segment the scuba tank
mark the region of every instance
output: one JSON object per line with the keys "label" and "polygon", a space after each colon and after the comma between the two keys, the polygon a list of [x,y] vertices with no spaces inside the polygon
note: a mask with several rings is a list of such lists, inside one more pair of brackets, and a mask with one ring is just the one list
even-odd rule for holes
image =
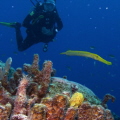
{"label": "scuba tank", "polygon": [[31,0],[30,1],[33,5],[35,7],[39,6],[43,3],[41,1],[35,0],[36,3],[35,3]]}
{"label": "scuba tank", "polygon": [[[42,2],[37,0],[35,0],[36,4],[31,0],[30,1],[35,7],[40,5]],[[45,3],[47,0],[44,0]],[[56,0],[54,0],[55,2],[56,4]]]}
{"label": "scuba tank", "polygon": [[40,7],[41,5],[42,7],[42,2],[37,0],[35,0],[33,3],[33,0],[31,0],[29,1],[33,4],[34,8],[35,11],[39,11]]}
{"label": "scuba tank", "polygon": [[[45,3],[47,0],[44,0]],[[55,2],[56,4],[56,0],[54,0]]]}

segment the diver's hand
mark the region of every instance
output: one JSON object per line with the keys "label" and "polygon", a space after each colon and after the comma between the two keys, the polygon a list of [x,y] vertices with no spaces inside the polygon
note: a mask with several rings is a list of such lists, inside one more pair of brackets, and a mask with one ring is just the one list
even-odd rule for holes
{"label": "diver's hand", "polygon": [[49,36],[52,35],[53,35],[53,30],[47,29],[46,27],[42,27],[42,33]]}

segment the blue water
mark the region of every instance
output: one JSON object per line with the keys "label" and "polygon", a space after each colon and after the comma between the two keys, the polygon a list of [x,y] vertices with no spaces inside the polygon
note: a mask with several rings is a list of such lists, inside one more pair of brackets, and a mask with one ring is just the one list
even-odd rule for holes
{"label": "blue water", "polygon": [[[49,44],[48,52],[45,53],[42,51],[43,43],[36,44],[27,50],[23,52],[19,52],[17,49],[15,34],[15,30],[13,28],[9,28],[4,26],[0,26],[0,61],[1,59],[4,63],[8,57],[12,57],[13,60],[12,67],[16,68],[18,67],[22,67],[24,63],[32,63],[33,54],[38,53],[40,56],[40,68],[42,68],[42,63],[46,60],[50,60],[53,62],[53,66],[57,71],[56,76],[62,77],[66,75],[68,80],[75,81],[84,85],[91,89],[101,100],[105,94],[109,93],[115,96],[117,100],[113,103],[109,102],[107,107],[120,116],[120,111],[118,106],[120,106],[120,8],[119,10],[120,1],[118,0],[61,0],[57,0],[57,9],[65,27],[58,33],[56,37],[56,41]],[[0,0],[0,21],[5,22],[16,22],[14,21],[22,22],[26,15],[31,11],[33,6],[29,0]],[[113,62],[113,65],[109,66],[98,61],[89,58],[73,56],[70,57],[65,55],[60,55],[61,52],[65,52],[67,50],[79,50],[92,52],[98,54],[102,57],[109,61]],[[24,37],[26,36],[24,27],[22,31]]]}

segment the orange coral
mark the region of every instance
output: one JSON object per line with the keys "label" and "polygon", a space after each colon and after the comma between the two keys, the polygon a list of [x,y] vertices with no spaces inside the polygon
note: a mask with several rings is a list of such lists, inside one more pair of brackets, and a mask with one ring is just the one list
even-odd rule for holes
{"label": "orange coral", "polygon": [[67,112],[66,112],[64,120],[74,120],[77,114],[77,109],[73,107],[69,107],[71,108],[68,108]]}
{"label": "orange coral", "polygon": [[0,105],[0,120],[7,120],[8,119],[12,109],[12,105],[9,103],[7,103],[7,104],[3,106],[4,105]]}
{"label": "orange coral", "polygon": [[30,111],[29,115],[28,120],[46,120],[46,106],[42,104],[35,104]]}
{"label": "orange coral", "polygon": [[[110,111],[108,109],[104,109],[101,105],[92,105],[88,102],[85,102],[79,107],[78,112],[78,120],[97,120],[95,119],[100,120],[114,120],[114,119]],[[107,114],[108,112],[109,111],[109,114]]]}
{"label": "orange coral", "polygon": [[[62,78],[52,77],[51,78],[52,66],[52,62],[50,61],[45,61],[43,65],[43,69],[39,71],[39,58],[38,54],[35,54],[34,56],[32,65],[28,64],[24,64],[24,71],[28,73],[24,77],[22,74],[22,69],[17,69],[12,78],[6,77],[8,76],[4,76],[5,79],[2,79],[0,83],[0,120],[32,120],[91,120],[95,119],[100,120],[113,120],[113,118],[110,110],[106,109],[101,106],[101,100],[97,98],[95,94],[89,89],[86,87],[82,85]],[[4,84],[2,83],[7,83],[8,84]],[[11,89],[6,89],[9,88]],[[83,102],[86,101],[88,102]]]}
{"label": "orange coral", "polygon": [[68,97],[67,96],[58,94],[59,95],[56,95],[53,99],[49,98],[45,98],[42,100],[42,104],[46,105],[47,107],[47,116],[48,120],[54,120],[59,119],[57,120],[62,119],[63,119],[64,115],[64,110],[67,106],[69,102],[68,99]]}

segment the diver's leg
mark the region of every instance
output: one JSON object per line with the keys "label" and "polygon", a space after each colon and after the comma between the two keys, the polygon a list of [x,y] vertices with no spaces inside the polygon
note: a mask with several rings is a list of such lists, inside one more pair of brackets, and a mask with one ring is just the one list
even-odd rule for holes
{"label": "diver's leg", "polygon": [[21,41],[23,42],[19,44],[18,49],[19,51],[23,51],[27,49],[33,45],[35,44],[35,38],[32,36],[26,35],[28,36],[24,39],[26,40]]}
{"label": "diver's leg", "polygon": [[27,34],[27,36],[24,41],[23,39],[20,28],[20,26],[21,28],[20,23],[16,23],[14,27],[16,31],[16,37],[18,49],[19,51],[23,51],[27,49],[34,44],[35,44],[35,40],[33,39],[35,39],[33,35],[34,34],[30,34],[32,33],[28,31]]}
{"label": "diver's leg", "polygon": [[16,38],[18,49],[19,51],[19,48],[23,47],[22,46],[23,38],[21,32],[20,27],[15,27],[16,33]]}

